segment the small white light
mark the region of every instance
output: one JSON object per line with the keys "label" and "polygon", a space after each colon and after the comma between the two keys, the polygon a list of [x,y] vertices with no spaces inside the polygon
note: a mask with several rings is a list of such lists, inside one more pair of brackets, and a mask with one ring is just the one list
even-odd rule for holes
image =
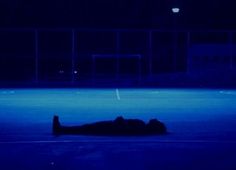
{"label": "small white light", "polygon": [[59,70],[59,74],[64,74],[64,70]]}
{"label": "small white light", "polygon": [[76,70],[75,69],[74,74],[77,74],[79,72]]}
{"label": "small white light", "polygon": [[179,13],[180,12],[180,8],[176,7],[174,7],[173,9],[172,7],[172,12],[175,13]]}

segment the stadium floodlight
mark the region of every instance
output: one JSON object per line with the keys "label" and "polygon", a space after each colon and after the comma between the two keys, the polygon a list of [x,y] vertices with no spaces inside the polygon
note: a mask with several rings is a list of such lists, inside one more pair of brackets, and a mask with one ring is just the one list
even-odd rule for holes
{"label": "stadium floodlight", "polygon": [[179,13],[180,12],[180,8],[176,7],[173,7],[172,10],[173,13]]}

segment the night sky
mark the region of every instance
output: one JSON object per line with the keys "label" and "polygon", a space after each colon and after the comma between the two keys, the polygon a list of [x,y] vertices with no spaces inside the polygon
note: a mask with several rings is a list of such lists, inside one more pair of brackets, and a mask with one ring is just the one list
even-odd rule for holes
{"label": "night sky", "polygon": [[222,28],[227,29],[231,29],[236,28],[235,19],[236,13],[234,1],[230,0],[221,1],[209,0],[200,1],[198,0],[131,0],[84,0],[35,0],[33,1],[29,0],[4,0],[0,2],[0,18],[2,27],[59,27],[110,28],[170,28],[172,25],[172,17],[171,8],[174,6],[181,8],[181,13],[178,19],[178,24],[180,28],[197,29],[209,28],[218,29]]}
{"label": "night sky", "polygon": [[[203,33],[191,35],[191,43],[210,43],[227,44],[236,42],[236,36],[232,34],[231,41],[227,30],[234,30],[236,27],[236,12],[234,2],[229,0],[221,1],[205,0],[207,1],[187,0],[114,0],[77,0],[52,0],[48,1],[44,0],[6,0],[0,2],[0,81],[20,81],[24,82],[45,81],[70,81],[73,79],[76,81],[94,79],[93,70],[98,74],[116,77],[117,71],[117,63],[116,59],[101,59],[96,60],[96,71],[94,68],[92,59],[93,55],[101,54],[140,55],[142,59],[120,59],[120,73],[139,76],[139,72],[143,76],[154,74],[181,72],[187,72],[188,53],[188,35],[186,30],[197,31],[201,30]],[[145,30],[147,31],[125,32],[121,32],[117,40],[117,33],[111,29]],[[174,15],[171,10],[174,6],[180,8],[180,13]],[[161,30],[161,32],[153,32],[151,41],[148,30],[155,29]],[[226,30],[226,32],[217,33],[203,32],[211,30]],[[38,32],[38,42],[35,41],[35,29],[45,29]],[[74,40],[74,50],[72,43],[73,39],[71,29],[76,29]],[[68,28],[68,31],[57,31],[62,28]],[[138,69],[141,61],[141,71]],[[176,30],[181,32],[173,34]],[[31,30],[24,31],[25,28]],[[96,31],[90,32],[91,29]],[[77,75],[73,75],[75,71]],[[104,31],[106,29],[111,31]]]}

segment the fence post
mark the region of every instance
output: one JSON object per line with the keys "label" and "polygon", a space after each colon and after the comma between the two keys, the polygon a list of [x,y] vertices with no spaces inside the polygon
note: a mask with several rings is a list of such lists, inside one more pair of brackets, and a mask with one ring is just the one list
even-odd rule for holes
{"label": "fence post", "polygon": [[75,70],[76,72],[75,67],[75,31],[76,30],[72,29],[72,38],[71,36],[72,40],[72,47],[71,51],[72,49],[71,54],[71,65],[72,65],[71,70],[72,82],[71,80],[72,84],[73,85],[75,81]]}
{"label": "fence post", "polygon": [[151,78],[153,73],[152,70],[152,66],[153,66],[152,62],[153,58],[151,57],[153,57],[153,53],[152,49],[153,37],[152,39],[153,33],[151,29],[149,32],[148,41],[149,39],[148,43],[149,41],[149,50],[148,48],[149,52],[148,50],[149,56],[149,75]]}
{"label": "fence post", "polygon": [[192,61],[190,60],[192,60],[191,56],[192,57],[190,54],[190,50],[191,38],[191,33],[189,32],[187,32],[187,73],[189,76],[190,72],[191,68],[190,68],[192,65]]}
{"label": "fence post", "polygon": [[233,63],[233,33],[231,32],[229,32],[229,39],[230,53],[230,70],[233,70],[233,66],[234,68]]}
{"label": "fence post", "polygon": [[39,81],[39,48],[38,35],[38,31],[36,28],[34,32],[35,36],[35,83],[38,83]]}
{"label": "fence post", "polygon": [[120,61],[119,57],[120,53],[120,31],[117,31],[116,34],[116,57],[117,61],[116,68],[116,78],[119,79],[120,67]]}

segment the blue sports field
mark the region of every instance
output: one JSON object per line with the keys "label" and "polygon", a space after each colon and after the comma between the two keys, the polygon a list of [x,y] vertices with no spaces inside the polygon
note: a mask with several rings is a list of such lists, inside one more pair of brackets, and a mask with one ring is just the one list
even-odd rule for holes
{"label": "blue sports field", "polygon": [[[0,89],[0,169],[6,170],[11,169],[25,170],[38,169],[76,170],[79,169],[132,169],[158,169],[162,170],[175,169],[215,169],[219,170],[223,169],[230,170],[236,169],[236,90],[214,89],[126,89],[122,89]],[[104,137],[82,136],[68,136],[54,137],[51,131],[52,116],[58,114],[63,125],[76,125],[103,120],[111,120],[121,115],[127,118],[138,118],[147,121],[152,118],[156,118],[165,123],[169,131],[168,135],[161,136],[139,137]]]}

